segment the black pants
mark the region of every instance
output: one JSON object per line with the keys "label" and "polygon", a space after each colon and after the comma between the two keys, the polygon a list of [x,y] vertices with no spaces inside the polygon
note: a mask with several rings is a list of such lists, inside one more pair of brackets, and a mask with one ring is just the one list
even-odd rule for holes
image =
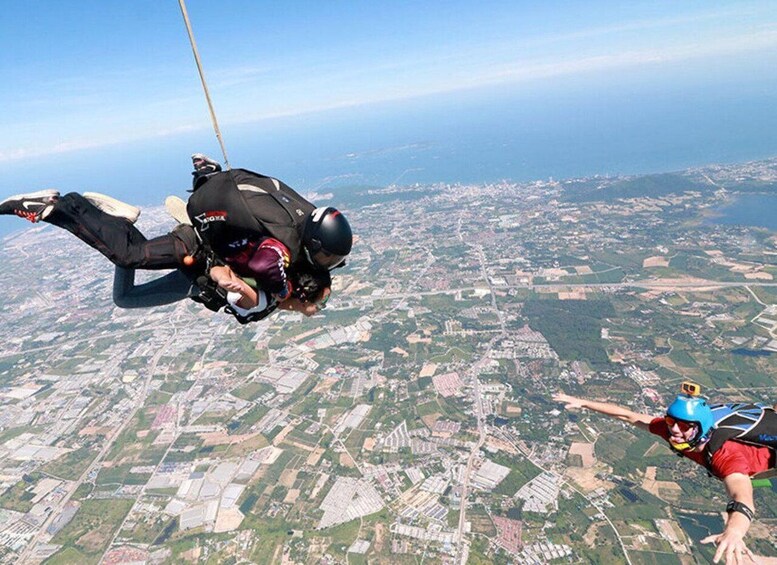
{"label": "black pants", "polygon": [[180,270],[176,270],[168,274],[139,285],[134,284],[135,270],[116,266],[114,275],[113,290],[113,300],[118,307],[127,309],[152,307],[170,304],[188,298],[199,296],[200,292],[190,274]]}
{"label": "black pants", "polygon": [[195,254],[197,245],[196,236],[190,226],[179,226],[174,232],[148,240],[135,226],[125,219],[109,215],[100,210],[78,193],[69,193],[59,198],[52,211],[43,221],[65,229],[102,254],[118,267],[149,269],[176,269],[181,267],[184,256]]}

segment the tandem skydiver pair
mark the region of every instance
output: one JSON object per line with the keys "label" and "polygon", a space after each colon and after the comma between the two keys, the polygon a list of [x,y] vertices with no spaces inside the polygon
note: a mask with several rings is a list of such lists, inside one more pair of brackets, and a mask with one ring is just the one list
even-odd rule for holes
{"label": "tandem skydiver pair", "polygon": [[[190,298],[213,310],[224,308],[242,323],[263,319],[277,308],[293,310],[312,315],[323,307],[331,291],[330,271],[342,266],[351,250],[353,238],[349,223],[340,211],[331,207],[316,207],[279,180],[243,169],[222,171],[218,162],[196,153],[192,158],[194,167],[193,192],[186,206],[186,218],[168,234],[148,240],[134,225],[140,211],[135,207],[98,193],[72,193],[61,195],[53,189],[11,197],[0,203],[0,214],[14,214],[34,222],[42,221],[65,229],[101,253],[117,266],[114,281],[114,301],[122,308],[152,307]],[[175,269],[171,273],[142,285],[134,285],[134,269]]]}

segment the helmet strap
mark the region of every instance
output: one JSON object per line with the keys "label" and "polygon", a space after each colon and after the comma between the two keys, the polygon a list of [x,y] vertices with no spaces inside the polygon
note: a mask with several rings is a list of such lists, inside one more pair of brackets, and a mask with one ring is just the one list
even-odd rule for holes
{"label": "helmet strap", "polygon": [[681,452],[687,451],[693,449],[694,445],[691,444],[691,442],[688,442],[677,444],[670,442],[669,441],[670,447],[676,451]]}

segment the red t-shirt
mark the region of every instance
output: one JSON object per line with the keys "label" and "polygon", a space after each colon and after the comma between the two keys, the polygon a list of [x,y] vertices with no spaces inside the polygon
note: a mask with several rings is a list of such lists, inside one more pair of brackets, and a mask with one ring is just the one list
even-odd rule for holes
{"label": "red t-shirt", "polygon": [[[721,479],[734,473],[741,473],[751,476],[770,469],[775,466],[774,452],[767,447],[751,445],[729,440],[724,443],[713,455],[710,468],[710,472],[715,476]],[[668,440],[671,435],[663,417],[656,417],[649,423],[649,431],[653,434]],[[706,466],[706,453],[690,450],[677,452],[701,465]]]}

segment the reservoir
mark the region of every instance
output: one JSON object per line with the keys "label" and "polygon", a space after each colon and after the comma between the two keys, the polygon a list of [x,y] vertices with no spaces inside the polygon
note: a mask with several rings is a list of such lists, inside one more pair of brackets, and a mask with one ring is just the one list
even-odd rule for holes
{"label": "reservoir", "polygon": [[716,216],[710,219],[710,223],[726,225],[737,225],[763,227],[777,232],[777,194],[769,194],[758,193],[739,195],[729,204],[715,210]]}
{"label": "reservoir", "polygon": [[732,350],[732,354],[745,356],[752,357],[760,357],[773,355],[771,351],[761,350],[756,350],[741,348]]}
{"label": "reservoir", "polygon": [[680,524],[694,544],[694,551],[699,551],[711,562],[714,552],[714,546],[700,544],[700,541],[709,535],[722,532],[724,525],[721,516],[712,515],[687,513],[677,513],[677,519]]}
{"label": "reservoir", "polygon": [[724,526],[722,518],[720,516],[704,514],[682,513],[678,513],[677,518],[683,528],[692,540],[697,543],[701,539],[714,533],[718,533],[722,531]]}

